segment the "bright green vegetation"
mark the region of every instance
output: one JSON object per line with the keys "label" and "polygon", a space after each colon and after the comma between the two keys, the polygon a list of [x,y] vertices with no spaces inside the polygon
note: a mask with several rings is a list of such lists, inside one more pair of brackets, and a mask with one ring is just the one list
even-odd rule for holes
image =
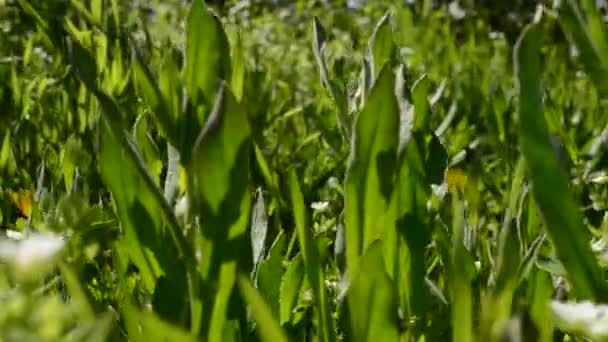
{"label": "bright green vegetation", "polygon": [[[459,341],[579,341],[608,339],[607,317],[608,221],[607,160],[608,30],[593,0],[563,1],[557,8],[491,5],[458,9],[451,5],[379,1],[351,10],[338,1],[295,1],[253,6],[249,1],[228,1],[220,8],[201,1],[46,1],[0,0],[0,341]],[[515,12],[514,20],[494,21]]]}

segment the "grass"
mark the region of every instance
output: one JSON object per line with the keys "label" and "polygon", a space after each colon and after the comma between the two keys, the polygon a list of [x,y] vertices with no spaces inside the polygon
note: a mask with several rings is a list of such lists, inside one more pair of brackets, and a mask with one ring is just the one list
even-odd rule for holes
{"label": "grass", "polygon": [[538,7],[534,13],[513,5],[514,22],[507,27],[494,23],[493,7],[467,7],[455,16],[453,5],[401,4],[380,1],[358,8],[345,8],[337,2],[298,1],[276,5],[228,1],[223,6],[173,1],[144,3],[0,0],[0,107],[5,113],[0,120],[0,340],[165,341],[575,341],[608,339],[602,316],[606,309],[607,194],[605,169],[607,30],[594,1],[563,1],[559,8]]}

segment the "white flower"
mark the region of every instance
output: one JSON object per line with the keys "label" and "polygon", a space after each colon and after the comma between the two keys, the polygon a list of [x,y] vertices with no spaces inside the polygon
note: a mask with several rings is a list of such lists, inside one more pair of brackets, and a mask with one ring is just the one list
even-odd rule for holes
{"label": "white flower", "polygon": [[314,210],[320,212],[325,212],[329,207],[329,202],[327,201],[318,201],[320,202],[315,202],[311,203],[310,207]]}
{"label": "white flower", "polygon": [[22,279],[35,277],[41,275],[52,267],[56,258],[64,247],[65,243],[63,239],[56,236],[44,234],[31,234],[28,238],[18,241],[7,239],[0,240],[0,259],[10,264],[14,269],[17,276]]}
{"label": "white flower", "polygon": [[551,307],[556,325],[563,330],[584,334],[592,338],[602,339],[608,337],[608,305],[600,305],[589,301],[577,302],[569,302],[551,301]]}

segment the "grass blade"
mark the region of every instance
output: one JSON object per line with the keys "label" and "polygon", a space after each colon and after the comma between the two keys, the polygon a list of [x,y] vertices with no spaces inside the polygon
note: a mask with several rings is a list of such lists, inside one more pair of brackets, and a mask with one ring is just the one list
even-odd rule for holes
{"label": "grass blade", "polygon": [[288,341],[287,337],[274,317],[270,308],[264,301],[262,297],[244,276],[240,276],[238,280],[238,285],[242,295],[252,308],[257,324],[256,332],[263,341],[282,342],[286,342]]}
{"label": "grass blade", "polygon": [[588,236],[581,214],[568,186],[567,176],[560,169],[557,158],[551,146],[547,125],[544,117],[541,90],[540,48],[542,31],[540,24],[531,24],[525,28],[516,45],[514,53],[516,74],[519,82],[519,106],[521,147],[528,166],[533,186],[533,194],[545,223],[548,235],[553,242],[558,256],[565,268],[574,291],[579,298],[608,300],[608,294],[600,273],[599,267],[589,247]]}
{"label": "grass blade", "polygon": [[399,341],[398,320],[398,311],[396,289],[385,269],[382,244],[381,240],[374,240],[367,249],[361,259],[361,263],[358,273],[353,280],[347,296],[350,310],[352,333],[352,337],[354,341]]}
{"label": "grass blade", "polygon": [[347,266],[351,275],[355,273],[359,257],[364,249],[376,238],[383,234],[384,226],[377,223],[380,219],[385,216],[387,211],[392,189],[399,142],[399,124],[400,120],[398,106],[394,93],[394,76],[389,68],[383,68],[374,86],[362,111],[357,117],[353,134],[351,154],[345,182],[345,217]]}
{"label": "grass blade", "polygon": [[457,196],[453,196],[453,220],[452,227],[453,231],[452,240],[451,267],[451,276],[452,292],[451,296],[452,322],[453,332],[452,341],[457,342],[474,342],[473,321],[473,303],[471,281],[467,266],[471,259],[464,244],[465,224],[465,219],[464,214],[465,208],[463,202]]}
{"label": "grass blade", "polygon": [[[559,21],[570,41],[576,45],[579,51],[581,59],[588,74],[603,97],[608,96],[608,37],[606,30],[596,7],[595,1],[583,0],[584,13],[579,6],[578,1],[574,0],[563,1],[559,9]],[[587,20],[582,17],[585,13]]]}
{"label": "grass blade", "polygon": [[222,332],[228,310],[228,302],[235,284],[237,268],[251,270],[248,265],[251,261],[251,248],[246,231],[250,221],[251,195],[248,190],[249,174],[249,157],[251,145],[250,130],[246,113],[242,105],[238,103],[231,92],[222,84],[218,91],[214,108],[205,126],[197,139],[188,169],[189,194],[194,214],[200,217],[202,234],[200,271],[205,289],[203,301],[203,314],[201,320],[202,334],[210,341],[222,340]]}
{"label": "grass blade", "polygon": [[315,295],[321,335],[321,341],[331,342],[336,340],[335,332],[333,327],[325,285],[323,270],[315,241],[311,230],[307,223],[306,216],[306,209],[296,172],[292,169],[289,175],[289,180],[291,197],[294,214],[298,240],[301,249],[307,277],[313,289]]}

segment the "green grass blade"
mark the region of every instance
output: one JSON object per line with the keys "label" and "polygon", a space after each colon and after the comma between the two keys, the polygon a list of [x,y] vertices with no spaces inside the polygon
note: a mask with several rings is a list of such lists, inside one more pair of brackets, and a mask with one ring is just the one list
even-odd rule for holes
{"label": "green grass blade", "polygon": [[283,273],[283,255],[285,252],[287,244],[286,240],[286,236],[281,230],[270,249],[267,258],[260,263],[256,278],[257,282],[257,287],[271,308],[273,313],[277,317],[279,317],[280,311],[280,294],[281,280]]}
{"label": "green grass blade", "polygon": [[279,305],[280,305],[280,324],[283,325],[292,320],[294,308],[297,302],[303,282],[304,282],[305,272],[304,266],[301,254],[296,255],[289,263],[281,281]]}
{"label": "green grass blade", "polygon": [[238,284],[241,294],[250,305],[257,322],[256,332],[262,341],[277,342],[287,342],[288,340],[286,335],[281,328],[268,305],[264,301],[262,297],[250,283],[248,279],[242,276],[240,276],[238,280]]}
{"label": "green grass blade", "polygon": [[[116,248],[122,249],[129,255],[129,259],[138,267],[146,288],[150,291],[156,291],[161,281],[164,286],[159,289],[168,288],[175,293],[187,294],[187,289],[181,286],[187,282],[184,271],[188,261],[178,257],[180,252],[172,245],[167,246],[166,242],[169,237],[163,221],[163,212],[159,204],[156,200],[155,192],[162,197],[159,190],[152,187],[147,187],[133,161],[126,157],[124,150],[105,128],[102,133],[100,160],[102,178],[112,193],[116,208],[116,212],[124,231],[124,237],[116,243]],[[166,318],[178,318],[185,307],[187,297],[175,296],[173,301],[166,306],[158,304],[156,309],[167,314]]]}
{"label": "green grass blade", "polygon": [[425,251],[430,238],[430,232],[428,225],[426,204],[430,190],[425,179],[425,148],[423,136],[415,131],[411,138],[400,154],[400,168],[391,205],[396,206],[396,226],[398,231],[407,245],[400,248],[407,248],[407,258],[402,258],[397,269],[399,276],[401,296],[405,307],[410,315],[422,318],[426,305],[425,276],[426,272],[425,261]]}
{"label": "green grass blade", "polygon": [[352,280],[347,296],[350,312],[353,341],[369,342],[382,341],[399,341],[398,320],[398,303],[395,285],[391,280],[385,269],[382,240],[376,240],[369,245],[361,259],[359,270]]}
{"label": "green grass blade", "polygon": [[517,43],[514,53],[516,74],[519,82],[519,107],[521,148],[528,166],[533,186],[533,194],[545,223],[548,235],[553,242],[558,256],[565,268],[574,291],[579,298],[606,300],[608,296],[598,265],[590,249],[587,231],[583,222],[581,213],[569,189],[567,177],[560,169],[557,158],[551,146],[548,129],[544,116],[540,81],[541,77],[540,56],[541,37],[542,33],[541,28],[538,24],[532,24],[524,30]]}
{"label": "green grass blade", "polygon": [[146,102],[150,107],[152,113],[159,124],[161,130],[172,144],[179,144],[180,142],[177,133],[177,123],[176,118],[171,116],[167,103],[167,99],[161,90],[148,67],[144,63],[142,58],[136,51],[135,56],[135,61],[133,65],[133,72],[135,77],[137,89]]}
{"label": "green grass blade", "polygon": [[331,90],[327,68],[323,56],[323,51],[325,46],[326,38],[326,34],[325,29],[319,19],[315,16],[312,21],[312,49],[319,69],[322,85],[328,89],[328,91],[332,91]]}
{"label": "green grass blade", "polygon": [[463,202],[456,196],[453,197],[453,220],[452,227],[453,231],[452,240],[451,265],[451,276],[450,282],[452,290],[451,297],[451,315],[453,332],[452,341],[457,342],[474,342],[473,321],[473,302],[471,280],[467,266],[471,259],[464,244],[465,224],[464,212],[465,208]]}
{"label": "green grass blade", "polygon": [[358,259],[362,252],[374,239],[383,235],[384,226],[377,223],[386,214],[392,190],[399,140],[399,109],[394,93],[394,76],[389,68],[383,68],[372,90],[362,111],[357,117],[353,134],[351,154],[345,182],[345,217],[347,266],[352,275],[356,270]]}
{"label": "green grass blade", "polygon": [[202,334],[210,341],[220,340],[228,309],[228,300],[235,284],[237,268],[251,270],[251,248],[246,231],[250,220],[251,196],[248,189],[249,175],[249,157],[251,146],[251,134],[245,109],[236,100],[231,92],[222,84],[218,91],[214,108],[193,149],[193,154],[188,169],[188,192],[193,210],[193,214],[200,218],[202,235],[200,272],[203,279],[204,293],[202,324]]}
{"label": "green grass blade", "polygon": [[[600,93],[605,97],[608,95],[608,42],[605,25],[601,20],[594,1],[586,0],[582,0],[584,11],[581,10],[577,0],[568,0],[563,1],[559,9],[559,22],[571,42],[575,44],[579,51],[581,60],[583,63],[587,73],[594,83]],[[585,15],[587,20],[583,19]]]}
{"label": "green grass blade", "polygon": [[[162,275],[156,262],[162,263],[168,279],[171,280],[176,290],[180,291],[182,283],[186,283],[190,304],[190,314],[195,317],[195,307],[197,299],[193,274],[194,253],[184,236],[173,212],[151,175],[125,128],[125,115],[113,98],[98,89],[96,83],[95,61],[88,51],[73,40],[69,52],[69,58],[77,74],[97,100],[101,109],[101,122],[102,140],[100,155],[100,172],[104,181],[115,197],[117,213],[129,237],[117,243],[117,248],[127,250],[136,263],[144,269],[144,276],[148,289],[153,289],[154,281]],[[176,257],[163,245],[167,237],[172,240]],[[148,253],[143,247],[140,238],[144,238],[148,247]],[[150,227],[145,227],[141,220],[148,223]],[[186,278],[183,282],[179,279],[183,276]]]}
{"label": "green grass blade", "polygon": [[[513,173],[512,182],[504,219],[498,241],[499,248],[498,253],[496,288],[498,292],[507,291],[506,296],[509,297],[515,289],[519,275],[518,271],[521,261],[521,249],[522,247],[517,239],[518,235],[516,229],[515,218],[517,211],[517,205],[519,202],[524,180],[525,172],[525,162],[522,156],[518,162]],[[510,305],[511,297],[505,300],[507,307],[504,311],[510,315]]]}
{"label": "green grass blade", "polygon": [[334,101],[338,109],[337,116],[338,123],[344,131],[349,132],[349,121],[347,116],[348,108],[348,102],[346,94],[340,87],[336,81],[331,79],[330,78],[323,54],[327,37],[326,31],[318,17],[314,16],[312,22],[312,48],[319,71],[322,86],[325,88],[329,95]]}
{"label": "green grass blade", "polygon": [[320,341],[331,342],[336,341],[335,331],[333,327],[327,294],[325,288],[325,283],[323,271],[323,267],[320,262],[320,258],[311,228],[308,226],[307,219],[306,208],[296,172],[293,168],[289,175],[289,179],[291,198],[293,208],[298,240],[301,249],[307,276],[315,295],[315,300],[319,319]]}

